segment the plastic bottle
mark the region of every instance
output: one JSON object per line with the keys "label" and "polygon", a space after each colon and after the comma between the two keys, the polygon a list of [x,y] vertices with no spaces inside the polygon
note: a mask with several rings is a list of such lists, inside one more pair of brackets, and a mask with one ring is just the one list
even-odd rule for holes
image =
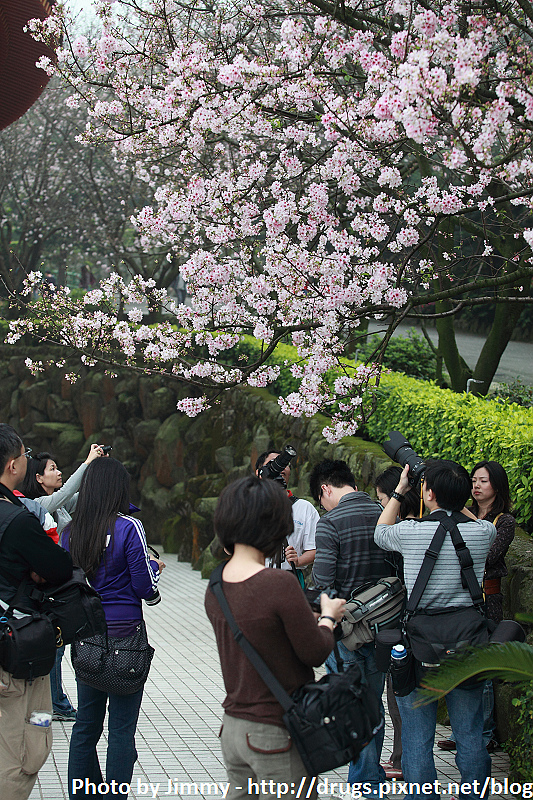
{"label": "plastic bottle", "polygon": [[45,711],[32,711],[30,716],[27,721],[31,724],[36,726],[45,727],[50,727],[52,720],[52,713]]}
{"label": "plastic bottle", "polygon": [[392,667],[398,667],[404,662],[407,657],[407,652],[405,646],[401,644],[396,644],[398,645],[393,646],[391,653],[392,663]]}

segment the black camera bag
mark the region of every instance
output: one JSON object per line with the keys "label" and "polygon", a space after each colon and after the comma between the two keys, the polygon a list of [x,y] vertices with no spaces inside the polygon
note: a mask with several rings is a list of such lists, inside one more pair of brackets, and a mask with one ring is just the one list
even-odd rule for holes
{"label": "black camera bag", "polygon": [[[29,680],[49,674],[55,662],[56,652],[56,638],[54,626],[47,616],[31,609],[24,608],[22,600],[28,581],[22,580],[13,599],[8,608],[0,611],[0,666],[15,678]],[[3,500],[0,504],[0,541],[8,525],[19,515],[26,512],[26,509]],[[15,615],[15,608],[19,613]]]}
{"label": "black camera bag", "polygon": [[3,669],[17,679],[31,680],[49,674],[54,665],[57,651],[55,628],[47,616],[38,612],[25,612],[19,617],[14,616],[12,606],[0,617],[0,663]]}
{"label": "black camera bag", "polygon": [[83,570],[79,567],[74,567],[72,577],[62,585],[43,589],[35,588],[29,592],[29,596],[40,603],[43,612],[47,614],[56,626],[59,645],[63,644],[67,645],[83,638],[106,633],[107,627],[103,605],[99,594],[89,583]]}
{"label": "black camera bag", "polygon": [[223,592],[221,578],[224,564],[220,564],[212,573],[209,585],[218,600],[235,639],[285,711],[283,721],[298,751],[309,776],[315,776],[357,759],[361,751],[384,725],[378,698],[370,692],[358,666],[354,664],[344,671],[342,662],[337,653],[338,672],[325,675],[318,681],[306,684],[295,691],[292,696],[288,694],[238,627]]}

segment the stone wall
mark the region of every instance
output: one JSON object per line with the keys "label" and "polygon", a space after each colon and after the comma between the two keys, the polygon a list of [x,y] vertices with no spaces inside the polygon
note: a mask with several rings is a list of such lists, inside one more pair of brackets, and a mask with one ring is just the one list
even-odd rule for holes
{"label": "stone wall", "polygon": [[[293,489],[300,497],[308,494],[307,478],[312,465],[325,456],[346,459],[356,475],[360,488],[370,488],[374,476],[390,463],[379,446],[351,437],[340,446],[329,446],[320,433],[327,420],[319,415],[308,421],[282,415],[276,400],[264,390],[244,389],[225,393],[223,402],[193,420],[176,411],[176,401],[187,392],[180,384],[163,382],[156,376],[142,376],[126,370],[111,378],[97,369],[76,366],[79,380],[71,384],[64,375],[74,368],[68,364],[63,368],[52,367],[34,378],[23,363],[27,352],[0,346],[0,420],[8,422],[23,435],[25,444],[36,452],[46,450],[55,456],[66,477],[82,462],[93,442],[113,446],[112,455],[123,462],[132,476],[132,500],[141,506],[141,517],[151,543],[162,543],[167,552],[175,552],[181,560],[196,562],[213,539],[212,518],[217,496],[225,483],[250,472],[258,454],[269,448],[279,448],[291,442],[299,453],[293,465]],[[32,361],[51,357],[49,352],[32,350]]]}

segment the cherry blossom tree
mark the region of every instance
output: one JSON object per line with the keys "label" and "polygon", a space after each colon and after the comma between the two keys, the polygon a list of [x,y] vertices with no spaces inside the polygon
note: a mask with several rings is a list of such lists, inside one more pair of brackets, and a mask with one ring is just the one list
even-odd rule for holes
{"label": "cherry blossom tree", "polygon": [[[298,416],[323,410],[333,418],[325,433],[330,442],[355,431],[367,411],[365,400],[379,379],[379,359],[395,327],[403,320],[436,317],[446,362],[458,389],[464,388],[464,370],[449,334],[454,313],[466,305],[495,302],[514,312],[531,300],[532,252],[533,12],[527,0],[481,0],[477,3],[404,0],[318,0],[181,4],[175,0],[97,2],[101,28],[94,39],[71,35],[67,21],[57,66],[43,59],[42,68],[59,73],[72,89],[69,105],[86,104],[92,118],[83,135],[88,146],[107,141],[119,158],[137,159],[137,172],[154,191],[154,202],[137,210],[134,219],[144,246],[161,245],[185,260],[182,269],[191,297],[190,306],[169,302],[154,283],[139,278],[127,284],[116,273],[86,298],[92,313],[74,307],[67,297],[56,298],[53,327],[38,329],[78,348],[83,356],[166,373],[197,386],[199,395],[181,402],[180,409],[197,414],[227,388],[242,383],[266,387],[280,371],[266,362],[280,342],[290,340],[296,347],[301,362],[291,367],[300,389],[279,401],[284,412]],[[342,359],[357,342],[363,320],[383,319],[385,335],[372,365],[355,366]],[[260,358],[235,365],[231,352],[247,332],[264,342]],[[149,296],[165,305],[169,319],[158,327],[142,326],[140,304]],[[57,35],[58,19],[33,26],[36,36]],[[129,322],[117,318],[118,298],[130,305]]]}

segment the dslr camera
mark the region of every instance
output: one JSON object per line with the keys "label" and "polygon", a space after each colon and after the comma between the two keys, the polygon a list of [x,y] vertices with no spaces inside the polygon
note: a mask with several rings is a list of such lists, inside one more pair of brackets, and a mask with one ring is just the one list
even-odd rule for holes
{"label": "dslr camera", "polygon": [[313,587],[304,589],[304,592],[312,611],[320,613],[321,609],[320,602],[320,595],[324,592],[332,599],[338,597],[337,591],[331,587],[326,589]]}
{"label": "dslr camera", "polygon": [[[161,596],[157,588],[154,593],[149,597],[145,599],[145,603],[150,606],[158,604],[161,600]],[[147,549],[156,557],[154,558],[160,559],[160,555],[156,549],[151,546],[152,545],[147,544]]]}
{"label": "dslr camera", "polygon": [[273,460],[262,465],[258,470],[258,476],[263,479],[267,478],[278,481],[286,488],[286,484],[282,473],[285,468],[289,465],[291,460],[296,456],[296,451],[291,445],[286,445],[281,453]]}
{"label": "dslr camera", "polygon": [[416,453],[406,438],[399,431],[390,431],[388,440],[383,445],[383,449],[390,458],[400,464],[402,468],[409,464],[408,481],[411,486],[415,487],[423,477],[426,465],[422,458]]}

